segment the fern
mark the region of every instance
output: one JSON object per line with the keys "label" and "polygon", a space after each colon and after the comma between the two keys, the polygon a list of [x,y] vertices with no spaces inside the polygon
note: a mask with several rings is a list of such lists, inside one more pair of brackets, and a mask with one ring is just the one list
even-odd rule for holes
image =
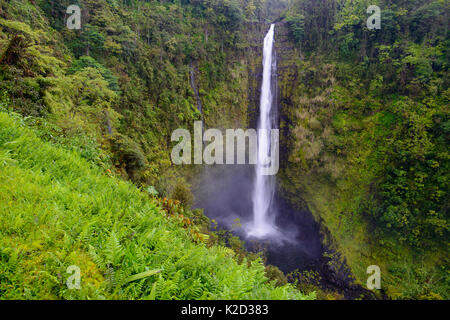
{"label": "fern", "polygon": [[109,240],[106,242],[106,246],[104,252],[105,256],[105,260],[107,264],[111,264],[114,266],[120,265],[119,264],[123,256],[123,249],[118,238],[117,237],[114,231],[113,230],[110,234]]}
{"label": "fern", "polygon": [[[33,298],[101,299],[224,299],[241,298],[245,299],[266,298],[292,299],[305,297],[288,285],[281,290],[268,283],[264,275],[264,267],[259,260],[249,266],[246,262],[238,264],[231,249],[219,246],[210,248],[194,242],[188,232],[176,221],[166,218],[158,208],[156,199],[151,199],[131,184],[106,176],[98,169],[77,154],[43,142],[31,131],[25,128],[19,120],[0,112],[0,154],[9,161],[0,161],[0,235],[0,249],[11,252],[9,261],[1,260],[0,269],[8,280],[8,284],[18,288],[25,287],[34,294]],[[63,285],[66,265],[77,265],[82,269],[83,289],[70,292]],[[21,291],[0,291],[0,298],[24,298]],[[40,281],[26,281],[37,269],[42,276]]]}
{"label": "fern", "polygon": [[155,269],[157,270],[152,270],[143,272],[138,274],[136,274],[128,278],[127,278],[126,282],[130,282],[143,279],[159,273],[162,271],[159,269]]}

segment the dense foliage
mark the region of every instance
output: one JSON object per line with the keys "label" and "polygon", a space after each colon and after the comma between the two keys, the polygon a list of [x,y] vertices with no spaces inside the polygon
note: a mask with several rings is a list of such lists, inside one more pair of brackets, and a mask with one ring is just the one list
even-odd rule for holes
{"label": "dense foliage", "polygon": [[[449,42],[445,14],[447,8],[442,1],[409,1],[403,5],[380,2],[382,9],[382,29],[369,31],[366,26],[365,11],[370,3],[366,1],[343,1],[332,4],[328,1],[317,1],[311,9],[309,1],[299,1],[300,13],[288,19],[295,39],[301,39],[301,34],[330,34],[330,45],[324,44],[322,48],[309,47],[317,55],[315,59],[333,64],[327,76],[332,77],[333,114],[325,115],[329,110],[317,110],[322,126],[326,124],[323,117],[327,117],[334,135],[325,140],[322,152],[337,156],[344,155],[358,147],[354,143],[363,144],[359,147],[370,152],[366,160],[376,185],[365,208],[375,220],[378,227],[395,233],[397,238],[415,246],[427,246],[433,243],[446,243],[450,229],[448,217],[449,160],[448,151],[449,125],[448,106],[449,102],[448,73],[449,62],[448,49]],[[324,22],[317,25],[308,22],[304,23],[304,32],[299,30],[305,13],[317,23],[316,14],[322,15]],[[319,94],[322,86],[312,83],[305,91],[311,96]],[[364,138],[364,133],[372,129],[371,137]],[[316,39],[310,43],[323,44]],[[332,10],[334,6],[340,9],[336,12]],[[303,42],[308,49],[307,39]]]}
{"label": "dense foliage", "polygon": [[[358,246],[347,242],[373,243],[370,252],[381,253],[377,259],[388,261],[385,269],[395,270],[393,259],[397,253],[411,251],[419,265],[423,262],[439,274],[428,283],[434,283],[433,289],[423,287],[404,296],[424,297],[434,290],[448,296],[448,240],[450,235],[449,204],[449,83],[448,72],[449,64],[448,1],[308,1],[297,0],[292,2],[286,16],[292,39],[302,51],[303,59],[291,61],[295,63],[296,83],[282,85],[291,88],[285,101],[290,107],[287,117],[291,126],[287,132],[290,152],[286,173],[289,178],[297,181],[307,175],[316,180],[312,185],[326,181],[337,195],[328,207],[335,216],[329,223],[340,235],[346,233],[347,240],[340,239],[344,247]],[[381,7],[381,29],[368,30],[366,23],[370,15],[365,11],[372,3]],[[371,233],[370,237],[364,234],[365,240],[359,239],[355,230],[360,228],[360,233]],[[437,255],[433,258],[424,258],[433,252]],[[314,197],[316,190],[304,197]],[[360,251],[368,251],[367,247],[361,246]],[[391,257],[380,258],[384,254]]]}
{"label": "dense foliage", "polygon": [[[330,232],[330,242],[347,260],[359,283],[365,283],[367,265],[376,264],[383,268],[383,292],[394,298],[447,298],[450,291],[448,247],[449,227],[449,102],[448,75],[449,59],[448,2],[441,0],[414,1],[324,0],[174,0],[164,1],[113,0],[0,0],[0,105],[15,118],[2,114],[0,165],[4,183],[0,183],[2,259],[2,279],[2,297],[59,298],[188,298],[301,297],[289,287],[274,289],[264,281],[260,263],[248,268],[234,262],[226,253],[197,244],[185,234],[187,226],[161,217],[167,202],[153,200],[156,196],[177,198],[185,209],[193,202],[187,181],[195,169],[174,167],[170,162],[171,132],[178,127],[190,128],[195,120],[203,120],[207,127],[248,127],[252,115],[249,106],[258,86],[259,46],[268,21],[277,21],[276,42],[279,55],[280,102],[283,156],[279,183],[287,198],[300,205],[306,204]],[[61,289],[62,276],[68,264],[76,262],[87,268],[91,285],[78,296]],[[68,30],[66,8],[77,3],[82,9],[82,30]],[[369,4],[381,6],[381,30],[369,30],[366,25]],[[162,269],[161,273],[135,283],[125,282],[133,274]],[[101,170],[133,182],[151,195],[152,201],[133,186],[102,175]],[[209,273],[228,268],[237,272],[225,279],[213,279]],[[172,251],[164,241],[176,235],[177,242]],[[33,128],[32,132],[17,125],[20,121]],[[288,39],[282,39],[284,29],[290,30]],[[147,234],[156,226],[162,233]],[[25,272],[37,273],[25,281]],[[138,223],[151,228],[144,231],[138,228]],[[57,220],[67,214],[67,224]],[[35,271],[45,265],[43,274]],[[247,289],[252,284],[259,292]],[[24,188],[13,192],[14,185]],[[144,243],[149,236],[154,242]]]}
{"label": "dense foliage", "polygon": [[[304,296],[289,285],[275,287],[274,282],[268,282],[261,260],[236,262],[234,250],[218,245],[206,246],[207,237],[196,231],[195,216],[165,199],[159,200],[148,195],[131,184],[110,176],[77,154],[44,142],[24,126],[27,120],[14,114],[10,115],[0,111],[0,211],[0,298],[5,299],[102,299],[106,298],[135,299],[311,299],[314,295]],[[80,290],[69,290],[65,283],[69,276],[65,270],[73,264],[81,269],[82,285]]]}
{"label": "dense foliage", "polygon": [[[242,28],[244,23],[262,15],[266,6],[264,2],[241,3],[237,1],[187,1],[177,2],[139,1],[34,1],[0,1],[0,43],[2,54],[0,66],[0,89],[11,97],[14,109],[26,115],[50,117],[54,119],[57,130],[62,129],[56,136],[90,140],[102,148],[107,164],[112,163],[127,177],[138,183],[157,186],[164,194],[170,195],[174,187],[165,185],[166,178],[177,174],[170,168],[170,134],[176,127],[191,127],[194,120],[204,119],[207,124],[224,115],[223,109],[228,108],[226,115],[232,123],[241,117],[246,105],[246,95],[236,74],[240,69],[239,53],[243,44]],[[82,9],[82,30],[70,30],[66,26],[68,4],[79,4]],[[197,91],[202,101],[202,115],[198,110]],[[190,80],[191,73],[194,77],[194,88]]]}
{"label": "dense foliage", "polygon": [[[5,299],[69,298],[219,299],[311,299],[315,294],[303,295],[289,285],[278,285],[267,279],[264,266],[256,255],[246,253],[238,239],[209,231],[209,221],[201,212],[188,210],[192,202],[192,195],[179,168],[172,167],[169,160],[170,134],[175,128],[192,126],[192,121],[202,119],[209,125],[239,122],[246,107],[246,94],[237,75],[242,72],[240,56],[244,51],[243,23],[257,20],[267,13],[267,3],[260,1],[104,1],[5,1],[0,2],[0,156],[1,170],[0,199],[1,213],[0,296]],[[82,30],[69,30],[66,26],[68,4],[78,4],[82,9]],[[71,265],[80,266],[82,274],[82,290],[68,290],[66,268]],[[130,179],[143,188],[144,192],[113,176]],[[182,202],[159,198],[170,195]],[[199,98],[202,103],[202,114],[198,108]]]}

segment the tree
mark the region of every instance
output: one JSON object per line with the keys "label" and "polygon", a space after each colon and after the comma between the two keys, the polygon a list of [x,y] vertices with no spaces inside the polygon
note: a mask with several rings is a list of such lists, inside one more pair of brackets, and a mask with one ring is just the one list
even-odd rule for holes
{"label": "tree", "polygon": [[304,38],[305,28],[305,23],[304,16],[301,14],[297,14],[293,15],[290,15],[286,17],[286,21],[288,22],[290,29],[296,41],[300,44],[301,44]]}

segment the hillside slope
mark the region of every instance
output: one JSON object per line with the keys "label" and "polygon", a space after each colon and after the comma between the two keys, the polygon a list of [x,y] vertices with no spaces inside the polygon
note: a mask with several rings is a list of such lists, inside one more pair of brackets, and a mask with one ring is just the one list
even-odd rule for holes
{"label": "hillside slope", "polygon": [[[170,216],[162,208],[160,201],[150,197],[131,184],[109,176],[96,166],[81,158],[79,154],[57,146],[42,142],[34,132],[24,126],[22,117],[0,112],[0,246],[0,298],[5,299],[227,299],[311,299],[315,295],[304,296],[289,285],[277,287],[267,281],[262,263],[257,260],[247,264],[247,260],[237,263],[231,249],[218,246],[208,247],[200,241],[193,241],[192,234],[193,226],[184,227],[179,212]],[[69,290],[65,283],[70,275],[66,271],[72,264],[81,268],[81,290]],[[147,271],[155,271],[154,275],[141,275]]]}

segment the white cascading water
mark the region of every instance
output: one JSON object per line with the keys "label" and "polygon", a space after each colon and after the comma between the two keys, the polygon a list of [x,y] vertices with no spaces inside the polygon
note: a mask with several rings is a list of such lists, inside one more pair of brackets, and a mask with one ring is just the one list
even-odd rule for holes
{"label": "white cascading water", "polygon": [[253,195],[252,194],[253,210],[253,225],[250,227],[249,236],[261,238],[276,233],[272,218],[269,213],[274,193],[274,185],[272,176],[263,175],[261,171],[264,164],[270,156],[270,134],[272,127],[271,111],[273,104],[272,81],[272,74],[275,70],[275,65],[276,61],[273,59],[274,37],[274,24],[272,24],[264,40],[263,63],[263,77],[261,89],[260,106],[260,114],[258,124],[258,130],[260,133],[258,139],[258,162],[256,166],[256,170]]}

